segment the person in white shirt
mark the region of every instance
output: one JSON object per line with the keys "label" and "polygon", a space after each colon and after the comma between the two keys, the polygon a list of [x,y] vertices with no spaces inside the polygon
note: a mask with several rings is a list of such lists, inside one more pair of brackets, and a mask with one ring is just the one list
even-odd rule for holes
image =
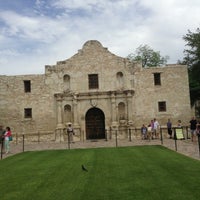
{"label": "person in white shirt", "polygon": [[154,134],[156,138],[159,138],[160,131],[159,130],[160,125],[159,124],[157,120],[156,119],[155,117],[154,119],[154,127],[153,125],[154,130]]}

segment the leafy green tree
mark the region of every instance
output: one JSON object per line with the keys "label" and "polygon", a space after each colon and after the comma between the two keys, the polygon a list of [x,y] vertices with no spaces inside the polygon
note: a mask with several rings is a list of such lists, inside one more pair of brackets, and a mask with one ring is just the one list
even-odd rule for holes
{"label": "leafy green tree", "polygon": [[185,58],[184,56],[183,62],[188,65],[189,77],[190,92],[191,102],[192,106],[198,100],[200,100],[200,30],[198,27],[194,33],[189,30],[188,31],[188,32],[183,38],[185,41],[188,48],[184,50]]}
{"label": "leafy green tree", "polygon": [[142,67],[152,67],[165,65],[168,62],[166,61],[170,58],[168,56],[162,57],[164,56],[161,56],[159,51],[155,51],[147,45],[140,45],[135,51],[135,53],[132,53],[128,55],[128,58],[133,61],[138,61],[142,63]]}
{"label": "leafy green tree", "polygon": [[189,48],[184,50],[185,55],[184,60],[188,65],[190,67],[192,67],[199,62],[200,62],[200,29],[198,28],[197,27],[196,33],[192,33],[189,29],[188,32],[183,38],[186,42],[186,46],[190,47]]}

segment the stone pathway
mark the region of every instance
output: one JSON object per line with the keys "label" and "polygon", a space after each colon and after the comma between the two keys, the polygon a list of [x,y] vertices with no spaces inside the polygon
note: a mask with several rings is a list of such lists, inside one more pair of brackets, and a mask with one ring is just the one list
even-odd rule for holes
{"label": "stone pathway", "polygon": [[[104,140],[85,141],[81,142],[80,141],[70,144],[70,145],[66,142],[57,143],[55,142],[42,142],[26,143],[24,146],[24,151],[31,151],[57,149],[72,149],[89,148],[93,148],[114,147],[130,146],[147,145],[162,145],[172,150],[185,155],[191,157],[200,161],[199,148],[198,142],[191,142],[191,140],[177,140],[175,146],[175,141],[171,139],[164,139],[162,144],[160,140],[150,140],[152,141],[137,139],[132,139],[132,141],[125,140],[119,140],[117,141],[114,139],[106,141]],[[23,144],[21,143],[17,144],[13,141],[11,144],[11,153],[7,154],[3,154],[3,158],[5,158],[9,156],[23,152]]]}

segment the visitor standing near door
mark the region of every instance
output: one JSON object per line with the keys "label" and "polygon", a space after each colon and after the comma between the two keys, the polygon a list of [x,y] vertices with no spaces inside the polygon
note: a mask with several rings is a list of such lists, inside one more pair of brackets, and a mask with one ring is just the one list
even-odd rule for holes
{"label": "visitor standing near door", "polygon": [[70,143],[74,143],[73,137],[74,133],[74,131],[71,123],[68,123],[67,131],[68,137],[68,139]]}

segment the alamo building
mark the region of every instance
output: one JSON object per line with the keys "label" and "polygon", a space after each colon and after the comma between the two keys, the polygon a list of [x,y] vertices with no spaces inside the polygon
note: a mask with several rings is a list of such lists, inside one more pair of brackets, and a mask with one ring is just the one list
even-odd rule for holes
{"label": "alamo building", "polygon": [[63,137],[67,124],[71,122],[73,126],[77,140],[103,139],[107,130],[123,130],[129,127],[140,127],[144,124],[148,124],[152,118],[156,118],[162,126],[166,126],[167,119],[170,118],[174,126],[180,119],[183,125],[188,123],[192,115],[190,103],[187,66],[181,65],[169,65],[161,67],[142,68],[140,63],[133,62],[126,58],[120,57],[112,53],[99,42],[95,40],[91,40],[86,42],[78,52],[70,58],[62,61],[58,61],[55,65],[45,65],[45,74],[24,75],[8,76],[4,75],[0,75],[0,124],[4,126],[10,126],[13,132],[28,134],[32,132],[50,132],[55,134],[55,141],[59,137]]}

